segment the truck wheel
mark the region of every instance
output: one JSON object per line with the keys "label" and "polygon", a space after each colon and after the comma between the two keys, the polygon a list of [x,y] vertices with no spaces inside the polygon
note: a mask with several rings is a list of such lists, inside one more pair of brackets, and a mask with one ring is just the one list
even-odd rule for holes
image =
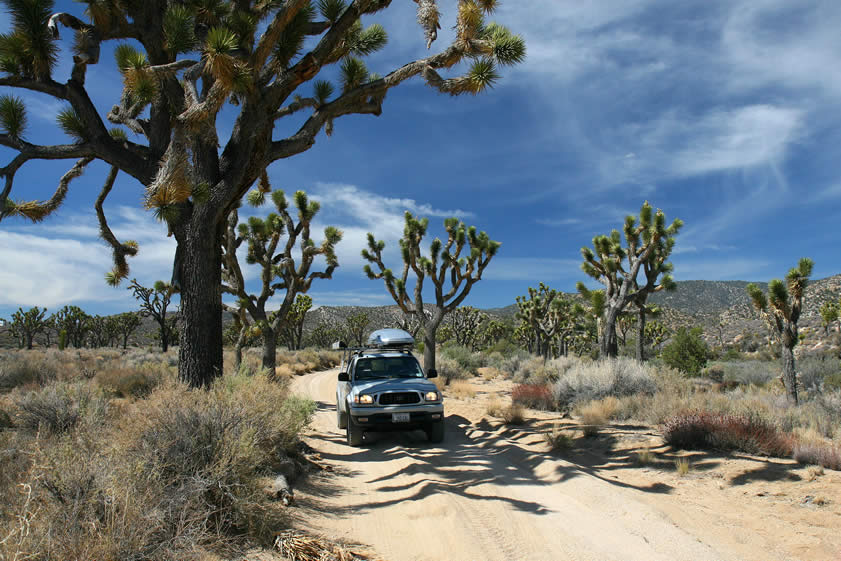
{"label": "truck wheel", "polygon": [[362,428],[354,423],[352,419],[348,418],[346,424],[346,433],[347,443],[349,446],[356,447],[360,446],[362,442],[364,432]]}
{"label": "truck wheel", "polygon": [[444,421],[442,420],[431,423],[426,427],[425,431],[427,435],[430,442],[435,443],[439,443],[443,441],[444,437]]}
{"label": "truck wheel", "polygon": [[337,424],[339,429],[345,429],[348,424],[348,415],[337,407]]}

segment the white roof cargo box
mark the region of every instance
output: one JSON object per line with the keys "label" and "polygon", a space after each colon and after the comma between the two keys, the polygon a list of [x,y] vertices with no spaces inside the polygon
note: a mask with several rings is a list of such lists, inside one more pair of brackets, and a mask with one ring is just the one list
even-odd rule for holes
{"label": "white roof cargo box", "polygon": [[410,346],[414,344],[414,338],[407,332],[401,329],[389,328],[377,330],[370,334],[367,343],[368,347],[378,347],[382,348]]}

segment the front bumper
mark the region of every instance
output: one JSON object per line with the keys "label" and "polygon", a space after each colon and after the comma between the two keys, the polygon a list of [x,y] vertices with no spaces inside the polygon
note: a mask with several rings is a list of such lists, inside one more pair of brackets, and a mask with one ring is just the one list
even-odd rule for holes
{"label": "front bumper", "polygon": [[[444,411],[443,404],[432,404],[428,405],[393,407],[351,407],[350,412],[350,420],[356,425],[374,431],[411,430],[425,427],[432,423],[444,421]],[[394,422],[393,413],[409,413],[409,420]]]}

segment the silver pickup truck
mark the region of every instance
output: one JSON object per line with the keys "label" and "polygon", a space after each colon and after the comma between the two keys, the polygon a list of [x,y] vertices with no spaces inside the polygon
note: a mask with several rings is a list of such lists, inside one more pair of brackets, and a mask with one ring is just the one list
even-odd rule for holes
{"label": "silver pickup truck", "polygon": [[444,437],[444,411],[442,394],[429,379],[437,376],[436,370],[431,369],[425,374],[419,363],[410,351],[415,341],[407,332],[397,329],[385,329],[372,332],[365,347],[349,348],[342,342],[335,343],[332,348],[345,350],[337,384],[337,418],[338,428],[346,430],[347,442],[349,446],[360,446],[366,431],[385,431],[423,429],[431,442],[440,443]]}

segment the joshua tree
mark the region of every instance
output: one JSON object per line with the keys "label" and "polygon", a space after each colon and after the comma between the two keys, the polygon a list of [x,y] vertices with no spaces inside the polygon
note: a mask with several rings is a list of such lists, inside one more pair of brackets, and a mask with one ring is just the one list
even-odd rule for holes
{"label": "joshua tree", "polygon": [[460,306],[447,316],[447,321],[452,332],[452,337],[458,345],[466,347],[473,351],[477,350],[480,343],[481,329],[482,324],[487,320],[487,315],[479,310],[470,306]]}
{"label": "joshua tree", "polygon": [[329,347],[332,343],[341,338],[341,330],[334,325],[325,321],[321,321],[308,333],[306,339],[308,343],[307,344],[322,348]]}
{"label": "joshua tree", "polygon": [[828,301],[821,305],[819,311],[821,318],[821,324],[824,330],[824,335],[828,335],[828,329],[830,325],[839,320],[839,304],[834,301]]}
{"label": "joshua tree", "polygon": [[[675,242],[674,238],[684,223],[676,218],[671,225],[666,227],[664,214],[659,208],[655,214],[647,201],[641,207],[639,217],[627,215],[623,229],[626,246],[623,248],[621,234],[614,229],[609,236],[596,236],[593,240],[594,249],[583,247],[581,251],[584,261],[581,267],[584,272],[605,286],[605,308],[601,327],[600,354],[604,356],[617,356],[616,319],[631,304],[644,305],[648,294],[669,288],[674,282],[671,277],[672,265],[667,262]],[[643,273],[643,284],[638,283],[638,276]]]}
{"label": "joshua tree", "polygon": [[784,282],[779,279],[774,279],[769,282],[767,295],[754,283],[747,284],[746,290],[752,301],[754,306],[771,329],[775,337],[781,344],[781,351],[783,366],[782,378],[787,392],[788,401],[794,405],[798,405],[797,381],[793,349],[799,341],[797,324],[802,310],[803,297],[814,263],[810,258],[800,258],[797,267],[790,269]]}
{"label": "joshua tree", "polygon": [[365,341],[365,337],[370,320],[369,316],[365,311],[360,311],[351,314],[345,318],[344,331],[349,341],[357,346],[362,346]]}
{"label": "joshua tree", "polygon": [[312,308],[313,301],[310,296],[303,294],[298,294],[291,308],[287,313],[287,317],[283,329],[283,336],[286,341],[289,350],[297,350],[302,348],[303,330],[307,312]]}
{"label": "joshua tree", "polygon": [[[322,128],[329,136],[338,118],[353,114],[381,115],[388,90],[414,77],[422,77],[431,88],[451,95],[476,94],[491,87],[499,78],[497,66],[520,63],[525,57],[525,43],[501,25],[484,23],[484,16],[493,12],[499,0],[458,0],[454,42],[442,50],[380,76],[369,72],[361,58],[384,48],[388,37],[382,25],[362,26],[361,17],[387,10],[392,0],[319,0],[317,11],[312,0],[242,1],[153,0],[146,2],[87,0],[87,22],[67,13],[52,13],[52,0],[5,1],[11,13],[12,32],[2,37],[0,85],[35,91],[69,104],[58,116],[59,126],[75,140],[69,145],[42,145],[26,140],[26,114],[20,98],[4,95],[0,101],[0,144],[18,153],[0,172],[7,180],[0,194],[0,212],[40,221],[62,203],[70,182],[94,160],[104,160],[111,168],[96,207],[103,237],[113,250],[115,266],[107,279],[114,285],[130,275],[126,259],[139,251],[135,242],[118,240],[109,229],[101,208],[119,171],[129,175],[144,187],[146,206],[165,222],[177,243],[172,285],[181,292],[182,321],[179,376],[194,386],[206,385],[222,368],[221,240],[228,214],[271,163],[310,150]],[[12,201],[13,176],[27,161],[37,159],[77,159],[76,165],[63,177],[54,196],[47,201]],[[125,90],[106,115],[101,114],[86,91],[86,76],[100,61],[100,44],[116,40],[115,58]],[[430,49],[441,24],[436,0],[417,0],[418,19]],[[63,27],[75,32],[73,65],[66,83],[54,78]],[[216,121],[229,100],[237,108],[230,138],[218,137]],[[440,73],[466,61],[469,67],[464,75],[444,78]],[[321,78],[337,67],[339,89]],[[291,135],[274,137],[290,123]],[[106,120],[119,127],[108,131]],[[130,141],[128,131],[141,141]]]}
{"label": "joshua tree", "polygon": [[9,326],[11,332],[18,340],[20,348],[25,348],[31,350],[33,347],[33,340],[36,334],[43,332],[47,327],[47,323],[44,317],[47,311],[46,308],[41,309],[36,306],[24,312],[21,307],[12,316],[12,320]]}
{"label": "joshua tree", "polygon": [[115,325],[109,321],[110,318],[106,316],[94,315],[88,319],[88,343],[91,348],[107,347],[116,336],[116,332]]}
{"label": "joshua tree", "polygon": [[139,314],[132,312],[126,312],[112,317],[115,333],[120,337],[122,349],[123,347],[124,351],[127,347],[128,340],[131,335],[141,324],[141,319]]}
{"label": "joshua tree", "polygon": [[[368,233],[368,249],[361,250],[363,258],[377,266],[378,272],[374,271],[370,265],[365,265],[364,270],[370,279],[383,279],[388,292],[404,313],[413,314],[423,323],[424,335],[424,366],[428,369],[435,368],[436,332],[446,314],[450,313],[464,301],[473,285],[481,280],[482,274],[501,244],[490,239],[484,231],[477,233],[475,226],[467,227],[456,218],[447,218],[444,223],[447,239],[445,243],[436,237],[430,244],[429,256],[422,255],[420,246],[427,231],[428,218],[416,219],[408,210],[405,214],[405,227],[400,243],[403,260],[403,268],[399,278],[383,263],[382,254],[386,242],[376,240],[372,233]],[[423,297],[424,280],[428,277],[434,285],[435,302],[426,310]],[[408,296],[408,285],[410,270],[414,277],[413,297]]]}
{"label": "joshua tree", "polygon": [[[552,354],[553,344],[558,343],[563,354],[563,338],[572,327],[574,323],[574,312],[572,303],[563,294],[541,282],[538,288],[529,287],[529,297],[519,296],[515,299],[518,306],[517,317],[533,331],[537,354],[547,358]],[[561,341],[555,341],[559,336]]]}
{"label": "joshua tree", "polygon": [[[637,309],[637,316],[636,320],[637,328],[636,351],[636,357],[638,361],[643,362],[646,360],[644,342],[648,317],[659,317],[661,310],[655,305],[644,303],[645,298],[642,298],[634,303]],[[664,285],[666,290],[673,290],[675,285],[673,282]]]}
{"label": "joshua tree", "polygon": [[505,321],[493,319],[488,319],[482,326],[480,336],[480,344],[482,348],[488,348],[494,345],[511,333],[511,326]]}
{"label": "joshua tree", "polygon": [[[238,215],[236,211],[231,212],[224,238],[223,277],[222,291],[237,297],[239,307],[246,310],[263,342],[262,366],[273,375],[276,364],[277,339],[286,325],[289,313],[298,294],[304,294],[309,290],[314,279],[329,279],[338,264],[335,254],[335,245],[341,240],[342,232],[333,227],[325,227],[324,240],[317,246],[310,236],[311,221],[321,208],[318,202],[309,200],[303,191],[297,191],[293,197],[298,219],[297,224],[289,211],[287,199],[281,189],[270,193],[276,212],[271,213],[264,219],[253,217],[237,227]],[[237,256],[237,250],[243,243],[247,244],[247,263],[259,266],[261,283],[259,295],[249,294],[246,290],[244,277]],[[248,194],[248,202],[258,208],[265,202],[265,194],[270,191],[266,177],[260,187]],[[278,310],[273,314],[266,309],[269,299],[279,292],[285,294]],[[326,265],[323,271],[309,271],[318,255],[325,257]],[[236,317],[240,311],[233,310]]]}
{"label": "joshua tree", "polygon": [[[413,338],[417,339],[418,336],[423,327],[424,321],[418,316],[421,314],[407,314],[401,312],[400,316],[397,320],[397,327],[409,333]],[[423,314],[425,318],[429,317],[430,313],[424,310]]]}
{"label": "joshua tree", "polygon": [[65,340],[77,348],[83,348],[89,328],[88,320],[90,316],[77,306],[64,306],[60,311],[55,314],[57,327],[61,333],[62,330],[66,333]]}
{"label": "joshua tree", "polygon": [[128,289],[133,291],[134,296],[140,303],[141,308],[140,313],[142,317],[152,317],[159,327],[159,340],[162,352],[166,353],[170,344],[175,326],[174,318],[167,318],[167,312],[173,293],[173,289],[171,285],[160,280],[155,282],[152,288],[143,287],[133,278]]}

